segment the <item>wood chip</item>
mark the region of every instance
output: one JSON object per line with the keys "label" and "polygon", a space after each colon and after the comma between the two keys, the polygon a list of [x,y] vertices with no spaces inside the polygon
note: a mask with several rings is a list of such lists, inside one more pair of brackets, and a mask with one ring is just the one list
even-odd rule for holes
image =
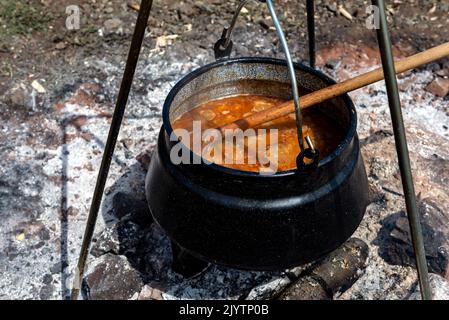
{"label": "wood chip", "polygon": [[36,80],[34,80],[31,85],[38,93],[42,94],[46,92],[45,88]]}
{"label": "wood chip", "polygon": [[353,18],[353,16],[341,5],[338,6],[338,11],[346,18],[349,20],[352,20]]}
{"label": "wood chip", "polygon": [[135,3],[132,1],[127,1],[127,6],[133,10],[135,11],[139,11],[140,9],[140,5]]}
{"label": "wood chip", "polygon": [[163,47],[165,47],[170,44],[171,44],[173,40],[177,39],[180,36],[176,34],[171,35],[161,36],[156,39],[156,49]]}
{"label": "wood chip", "polygon": [[189,23],[189,24],[184,25],[184,30],[185,32],[189,32],[192,31],[192,26],[193,28],[192,24]]}
{"label": "wood chip", "polygon": [[432,8],[428,11],[428,14],[432,14],[435,13],[435,12],[437,8],[436,4],[434,4]]}
{"label": "wood chip", "polygon": [[25,234],[23,233],[21,233],[17,235],[16,238],[17,241],[22,242],[25,238]]}

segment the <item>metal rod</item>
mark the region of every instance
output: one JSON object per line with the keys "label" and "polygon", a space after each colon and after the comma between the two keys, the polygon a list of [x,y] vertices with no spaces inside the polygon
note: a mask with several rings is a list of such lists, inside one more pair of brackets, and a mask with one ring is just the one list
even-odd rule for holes
{"label": "metal rod", "polygon": [[376,29],[384,73],[392,122],[399,165],[404,193],[413,246],[414,248],[419,281],[423,300],[431,300],[431,293],[429,284],[427,264],[421,226],[417,207],[409,156],[404,125],[401,111],[401,107],[391,45],[391,41],[387,23],[384,0],[372,0],[373,5],[377,6],[379,10],[379,16],[380,28]]}
{"label": "metal rod", "polygon": [[284,52],[287,63],[288,68],[291,81],[292,91],[295,108],[297,133],[298,137],[298,140],[301,152],[302,154],[304,151],[304,147],[302,129],[302,120],[299,102],[299,95],[295,72],[295,71],[291,55],[289,50],[287,41],[283,32],[282,27],[277,16],[271,0],[266,0],[267,5],[275,27]]}
{"label": "metal rod", "polygon": [[307,0],[306,4],[307,10],[307,27],[308,33],[309,55],[309,63],[310,67],[315,68],[316,61],[315,32],[315,11],[314,0]]}
{"label": "metal rod", "polygon": [[107,140],[104,150],[101,164],[95,188],[87,221],[79,258],[77,267],[75,274],[74,283],[71,294],[71,299],[75,300],[79,297],[80,286],[84,273],[90,245],[94,231],[99,210],[114,150],[121,125],[133,79],[141,48],[153,0],[142,0],[129,52],[126,65],[117,99]]}

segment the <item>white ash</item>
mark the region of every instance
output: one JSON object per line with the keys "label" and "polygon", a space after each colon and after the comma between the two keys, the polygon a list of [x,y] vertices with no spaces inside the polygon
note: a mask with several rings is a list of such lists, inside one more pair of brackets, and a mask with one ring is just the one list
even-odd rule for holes
{"label": "white ash", "polygon": [[[104,113],[111,114],[124,66],[123,62],[117,63],[111,58],[98,59],[93,57],[85,62],[86,68],[94,67],[105,79],[87,78],[88,82],[100,84],[100,90],[97,94],[101,101],[86,105],[69,102],[46,118],[46,126],[58,136],[59,146],[48,146],[41,142],[27,142],[27,136],[43,118],[16,123],[13,119],[1,125],[3,158],[0,173],[2,180],[14,187],[1,188],[2,195],[0,208],[3,219],[2,227],[0,265],[0,298],[21,299],[51,298],[56,299],[67,297],[71,284],[71,277],[77,259],[104,143],[110,124]],[[185,74],[210,60],[210,55],[203,54],[193,59],[167,61],[167,55],[143,49],[111,168],[96,234],[115,221],[110,214],[112,195],[119,190],[133,193],[140,199],[144,199],[143,188],[145,172],[134,158],[144,150],[150,150],[154,147],[161,124],[161,112],[162,104],[171,87]],[[198,278],[186,281],[168,270],[163,298],[167,299],[222,298],[236,299],[241,298],[255,299],[268,298],[290,282],[284,272],[274,273],[245,272],[214,266]],[[416,271],[409,267],[388,265],[378,254],[378,245],[373,242],[381,226],[380,220],[393,212],[394,208],[376,204],[369,211],[355,235],[369,243],[371,254],[366,271],[350,289],[336,298],[343,299],[401,299],[407,297],[416,278]],[[447,100],[434,97],[422,90],[432,77],[430,71],[423,70],[414,73],[416,80],[409,91],[401,94],[406,127],[415,127],[448,140]],[[351,94],[357,107],[359,118],[358,132],[361,138],[366,138],[375,130],[392,130],[384,84],[380,82]],[[58,131],[65,119],[78,115],[88,116],[88,121],[82,127],[84,133],[92,133],[93,139],[87,140],[79,135],[61,146],[62,133]],[[50,234],[50,240],[42,240],[39,235],[33,235],[31,225],[21,226],[23,221],[43,224]],[[449,159],[446,150],[426,150],[424,144],[409,147],[427,157],[436,152],[445,159]],[[77,129],[68,124],[66,134],[77,134]],[[167,250],[162,245],[162,256],[158,259],[169,259]],[[42,278],[50,273],[52,281],[44,285]],[[395,208],[403,206],[400,199],[392,199]],[[61,219],[61,206],[65,207],[66,219]],[[25,240],[18,240],[21,232],[25,233]],[[418,102],[412,92],[422,95]],[[66,96],[74,95],[73,89]]]}

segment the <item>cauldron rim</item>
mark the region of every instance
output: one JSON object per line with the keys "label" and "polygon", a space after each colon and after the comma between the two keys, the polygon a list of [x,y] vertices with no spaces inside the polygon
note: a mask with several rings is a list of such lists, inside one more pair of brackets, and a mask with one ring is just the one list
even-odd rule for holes
{"label": "cauldron rim", "polygon": [[[288,66],[285,60],[267,57],[238,57],[232,58],[221,59],[197,68],[180,79],[170,91],[165,100],[163,105],[162,116],[164,130],[170,137],[173,131],[170,119],[170,108],[175,97],[182,88],[191,81],[202,74],[214,68],[237,63],[257,63]],[[357,114],[353,103],[348,94],[338,96],[344,100],[344,104],[347,108],[349,113],[349,126],[345,136],[335,150],[324,158],[319,161],[318,168],[325,166],[340,156],[345,149],[349,146],[356,132],[357,126]],[[214,170],[224,173],[236,176],[274,178],[292,175],[299,173],[297,169],[283,171],[279,171],[271,175],[264,175],[257,172],[239,170],[226,167],[211,163],[206,163],[202,162],[201,165],[205,165]],[[304,71],[319,78],[324,81],[329,85],[336,84],[336,81],[331,78],[320,71],[310,67],[301,63],[294,63],[294,67],[299,70]],[[192,157],[193,151],[189,150]],[[179,140],[174,143],[180,142]]]}

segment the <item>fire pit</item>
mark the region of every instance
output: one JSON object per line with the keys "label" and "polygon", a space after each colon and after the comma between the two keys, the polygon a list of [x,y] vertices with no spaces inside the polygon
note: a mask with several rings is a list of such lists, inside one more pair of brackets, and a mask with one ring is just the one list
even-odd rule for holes
{"label": "fire pit", "polygon": [[[293,64],[284,35],[271,0],[260,1],[266,3],[286,57],[286,61],[263,58],[224,59],[203,67],[181,80],[170,93],[164,105],[164,124],[159,136],[157,151],[151,163],[146,181],[147,198],[154,218],[174,242],[177,250],[209,262],[245,269],[272,270],[296,265],[315,260],[336,248],[348,238],[359,224],[367,204],[367,178],[360,155],[358,138],[356,132],[356,114],[352,103],[344,91],[345,82],[333,88],[335,95],[328,95],[326,99],[334,98],[316,107],[317,111],[324,113],[338,124],[344,137],[334,151],[322,159],[309,140],[302,133],[299,90],[314,91],[332,84],[332,80],[314,70],[314,23],[313,0],[307,1],[310,68]],[[209,100],[240,94],[269,94],[278,98],[287,99],[287,83],[291,85],[300,152],[297,157],[297,169],[278,172],[269,176],[222,167],[215,164],[174,164],[168,155],[177,141],[171,141],[172,123],[177,116]],[[377,34],[384,69],[359,77],[360,87],[369,83],[369,79],[385,78],[400,168],[423,299],[431,298],[421,228],[419,221],[402,116],[384,2],[379,0],[372,0],[379,10],[379,25]],[[76,280],[82,277],[111,160],[124,112],[151,7],[152,1],[143,0],[134,35],[95,190],[79,259]],[[215,46],[216,58],[228,57],[233,46],[229,38],[238,13],[247,1],[242,0],[229,29],[225,28],[222,37]],[[409,63],[419,59],[422,63],[433,61],[425,53],[412,57],[401,66],[407,67]],[[446,47],[439,47],[430,56],[441,56]],[[279,112],[284,115],[292,112],[288,104]],[[77,298],[80,288],[74,287],[71,298]]]}

